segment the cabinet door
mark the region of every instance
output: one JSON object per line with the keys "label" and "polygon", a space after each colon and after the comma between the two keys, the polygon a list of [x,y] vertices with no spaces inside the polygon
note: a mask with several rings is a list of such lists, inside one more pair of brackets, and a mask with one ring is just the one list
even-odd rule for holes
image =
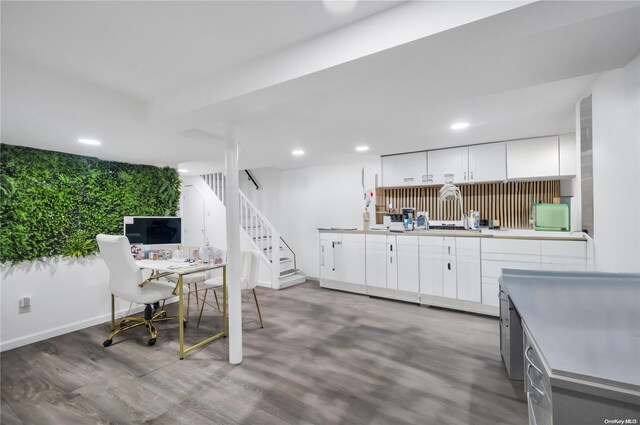
{"label": "cabinet door", "polygon": [[507,142],[507,179],[517,179],[547,177],[559,176],[559,149],[558,136],[515,140]]}
{"label": "cabinet door", "polygon": [[563,134],[559,136],[559,153],[560,171],[559,169],[560,176],[576,176],[576,137],[575,133],[569,133],[567,134]]}
{"label": "cabinet door", "polygon": [[396,243],[397,245],[398,289],[399,290],[418,294],[419,290],[419,237],[415,236],[396,236]]}
{"label": "cabinet door", "polygon": [[469,180],[472,182],[481,182],[502,181],[506,179],[506,142],[495,143],[471,146],[469,148]]}
{"label": "cabinet door", "polygon": [[421,236],[419,239],[419,257],[420,261],[419,266],[420,293],[428,295],[443,296],[443,237],[437,236]]}
{"label": "cabinet door", "polygon": [[334,280],[355,284],[365,285],[365,235],[357,234],[343,234],[341,244],[335,244],[335,271]]}
{"label": "cabinet door", "polygon": [[386,280],[387,255],[386,236],[382,235],[366,235],[366,282],[367,286],[382,288],[386,288]]}
{"label": "cabinet door", "polygon": [[402,186],[413,186],[426,184],[427,166],[427,153],[425,151],[413,153],[385,156],[382,157],[382,185],[387,187]]}
{"label": "cabinet door", "polygon": [[396,236],[387,236],[387,259],[386,264],[387,288],[389,289],[398,290],[398,272],[397,255]]}
{"label": "cabinet door", "polygon": [[446,175],[453,175],[453,183],[463,183],[468,182],[468,147],[455,148],[429,151],[428,156],[428,173],[433,179],[433,184],[443,184],[447,182]]}
{"label": "cabinet door", "polygon": [[334,280],[335,274],[335,268],[334,264],[335,259],[334,242],[330,239],[320,239],[320,278],[323,279]]}
{"label": "cabinet door", "polygon": [[457,278],[456,255],[456,237],[443,237],[443,255],[444,259],[443,264],[443,297],[457,298]]}
{"label": "cabinet door", "polygon": [[481,279],[480,256],[480,242],[479,238],[456,238],[457,294],[458,299],[477,302],[481,302]]}

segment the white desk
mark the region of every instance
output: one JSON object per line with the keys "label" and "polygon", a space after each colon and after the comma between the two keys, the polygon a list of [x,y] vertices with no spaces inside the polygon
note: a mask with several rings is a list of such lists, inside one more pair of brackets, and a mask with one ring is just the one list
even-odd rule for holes
{"label": "white desk", "polygon": [[[179,297],[179,311],[178,315],[179,321],[179,356],[182,360],[187,353],[203,346],[215,340],[228,334],[227,297],[226,263],[216,264],[206,263],[178,263],[166,260],[137,260],[136,263],[141,269],[150,269],[155,274],[177,274],[179,278],[173,293]],[[184,348],[184,326],[185,322],[183,312],[183,301],[184,293],[183,276],[190,274],[219,268],[223,269],[223,330],[215,335],[205,339],[190,347]]]}

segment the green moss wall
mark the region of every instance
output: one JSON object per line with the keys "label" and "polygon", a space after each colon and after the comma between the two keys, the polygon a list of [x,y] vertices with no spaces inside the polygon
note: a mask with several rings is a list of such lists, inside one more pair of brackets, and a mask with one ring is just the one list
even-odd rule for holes
{"label": "green moss wall", "polygon": [[180,194],[180,179],[176,169],[105,161],[94,158],[4,144],[0,144],[0,263],[12,263],[58,256],[87,256],[97,251],[95,236],[100,233],[123,234],[123,216],[151,216],[176,215]]}

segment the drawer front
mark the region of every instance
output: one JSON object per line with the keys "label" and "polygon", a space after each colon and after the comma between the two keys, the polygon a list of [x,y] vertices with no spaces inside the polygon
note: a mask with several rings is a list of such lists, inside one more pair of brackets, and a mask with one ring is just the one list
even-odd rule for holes
{"label": "drawer front", "polygon": [[550,380],[534,347],[532,347],[529,336],[525,331],[524,338],[524,346],[525,388],[529,409],[529,423],[537,425],[553,425],[553,411]]}
{"label": "drawer front", "polygon": [[526,255],[535,255],[539,256],[541,253],[541,245],[539,240],[502,239],[486,238],[481,243],[482,253],[496,253]]}
{"label": "drawer front", "polygon": [[571,257],[575,258],[586,259],[586,241],[541,241],[541,256],[558,257]]}
{"label": "drawer front", "polygon": [[504,261],[499,261],[485,260],[483,257],[482,264],[482,276],[485,277],[497,279],[501,276],[503,268],[508,269],[538,270],[540,270],[541,266],[539,262],[526,262]]}

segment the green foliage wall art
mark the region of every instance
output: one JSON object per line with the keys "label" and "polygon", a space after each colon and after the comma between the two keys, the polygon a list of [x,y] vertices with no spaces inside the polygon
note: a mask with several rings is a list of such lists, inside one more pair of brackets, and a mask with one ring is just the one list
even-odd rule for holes
{"label": "green foliage wall art", "polygon": [[100,233],[113,234],[123,234],[123,216],[156,216],[175,215],[178,209],[181,182],[176,169],[105,161],[94,158],[4,144],[0,144],[0,264],[20,262],[59,256],[87,256],[97,251],[95,236]]}

